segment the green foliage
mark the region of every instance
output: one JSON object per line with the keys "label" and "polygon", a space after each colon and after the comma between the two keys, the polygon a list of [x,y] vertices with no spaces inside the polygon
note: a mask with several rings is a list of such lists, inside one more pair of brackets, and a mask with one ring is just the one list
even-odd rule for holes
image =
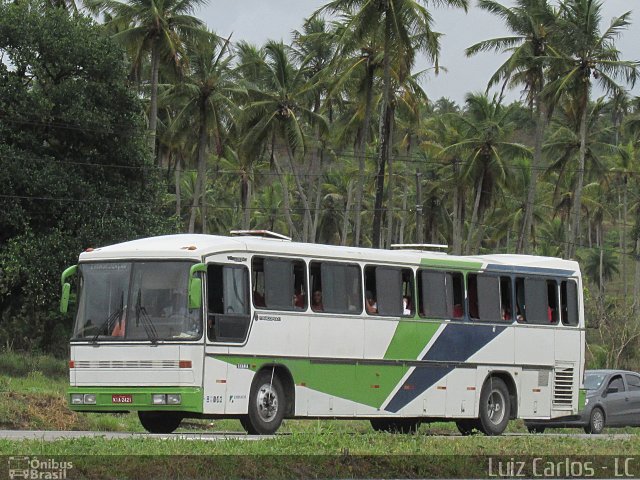
{"label": "green foliage", "polygon": [[78,253],[83,249],[169,230],[156,209],[160,203],[161,185],[155,174],[149,173],[149,157],[144,144],[142,106],[126,85],[126,70],[121,50],[87,18],[79,16],[70,17],[65,11],[34,1],[0,5],[0,53],[7,59],[0,67],[0,112],[4,112],[0,126],[0,182],[3,186],[0,211],[0,342],[16,349],[40,349],[65,355],[71,320],[55,312],[60,289],[59,273],[67,266],[76,262]]}

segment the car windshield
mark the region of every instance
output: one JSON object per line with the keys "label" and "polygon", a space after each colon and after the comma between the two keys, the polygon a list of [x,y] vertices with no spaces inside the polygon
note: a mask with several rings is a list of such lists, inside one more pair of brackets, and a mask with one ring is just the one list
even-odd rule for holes
{"label": "car windshield", "polygon": [[80,283],[78,309],[75,323],[73,339],[94,341],[111,340],[191,340],[200,338],[202,330],[202,317],[200,309],[189,310],[187,293],[190,263],[186,262],[105,262],[80,264]]}
{"label": "car windshield", "polygon": [[593,373],[587,372],[585,375],[584,389],[589,390],[597,390],[602,384],[606,376],[605,374],[599,373]]}

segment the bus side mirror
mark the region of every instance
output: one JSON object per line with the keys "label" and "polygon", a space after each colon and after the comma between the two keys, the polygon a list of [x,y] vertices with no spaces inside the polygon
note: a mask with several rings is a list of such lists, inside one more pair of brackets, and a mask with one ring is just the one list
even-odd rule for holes
{"label": "bus side mirror", "polygon": [[71,287],[70,283],[64,283],[62,287],[62,291],[60,305],[60,312],[63,313],[67,313],[68,309],[68,305],[70,296]]}
{"label": "bus side mirror", "polygon": [[202,280],[199,278],[192,278],[190,282],[189,289],[189,309],[197,309],[201,308],[202,302]]}
{"label": "bus side mirror", "polygon": [[192,266],[190,270],[188,289],[189,309],[197,309],[201,308],[202,304],[202,279],[195,276],[198,272],[206,272],[206,264],[200,263]]}
{"label": "bus side mirror", "polygon": [[77,270],[77,264],[68,268],[63,272],[61,277],[62,289],[60,304],[60,313],[67,313],[71,289],[71,285],[66,280],[71,276],[75,274]]}

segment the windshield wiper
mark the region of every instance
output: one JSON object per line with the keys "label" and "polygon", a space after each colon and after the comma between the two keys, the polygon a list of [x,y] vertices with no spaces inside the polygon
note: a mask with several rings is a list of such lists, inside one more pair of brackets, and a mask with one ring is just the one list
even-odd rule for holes
{"label": "windshield wiper", "polygon": [[147,312],[145,307],[141,303],[141,289],[138,290],[136,305],[136,326],[138,326],[140,322],[140,319],[142,319],[142,324],[144,329],[147,336],[153,344],[157,344],[158,338],[157,332],[155,327],[151,318]]}
{"label": "windshield wiper", "polygon": [[109,331],[113,322],[123,313],[124,309],[124,292],[121,292],[121,298],[120,307],[110,315],[101,323],[91,341],[91,343],[97,343],[97,340],[103,330]]}

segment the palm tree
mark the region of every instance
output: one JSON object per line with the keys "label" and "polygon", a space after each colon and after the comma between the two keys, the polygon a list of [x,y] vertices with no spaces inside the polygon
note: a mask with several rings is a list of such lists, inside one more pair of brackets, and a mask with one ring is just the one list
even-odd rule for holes
{"label": "palm tree", "polygon": [[309,125],[319,125],[321,129],[327,128],[325,118],[313,111],[310,100],[314,97],[306,78],[305,63],[298,67],[292,62],[290,48],[279,42],[269,41],[265,46],[262,64],[254,66],[257,78],[244,81],[249,97],[249,102],[243,112],[246,135],[242,143],[249,145],[266,145],[269,152],[270,161],[279,177],[283,186],[284,203],[289,230],[294,237],[298,234],[292,218],[285,174],[278,155],[284,150],[292,175],[298,196],[304,211],[302,241],[309,241],[310,228],[312,223],[310,202],[301,180],[296,162],[305,157]]}
{"label": "palm tree", "polygon": [[433,19],[430,13],[421,3],[459,7],[467,9],[468,0],[436,0],[432,2],[413,0],[333,0],[321,9],[333,14],[342,11],[351,11],[356,13],[347,29],[355,38],[366,38],[379,29],[383,28],[383,89],[379,133],[378,160],[378,171],[376,179],[376,198],[374,206],[373,237],[373,247],[378,248],[381,243],[382,211],[385,171],[391,151],[391,132],[393,119],[391,102],[392,80],[392,53],[396,60],[400,62],[400,68],[396,67],[396,80],[398,85],[402,85],[410,72],[416,52],[423,51],[437,66],[440,46],[439,39],[440,35],[432,30]]}
{"label": "palm tree", "polygon": [[553,39],[553,34],[557,13],[547,0],[518,0],[515,6],[510,8],[492,0],[480,0],[479,7],[500,17],[514,35],[508,37],[496,38],[478,43],[465,50],[468,56],[484,51],[493,51],[510,53],[509,58],[493,75],[489,81],[487,89],[503,81],[503,89],[507,86],[523,86],[527,103],[534,113],[536,120],[533,157],[530,167],[530,174],[528,190],[521,230],[519,236],[516,250],[519,254],[528,252],[535,204],[536,200],[538,175],[542,164],[542,148],[548,113],[551,109],[544,104],[541,94],[545,84],[545,59],[548,54],[549,44]]}
{"label": "palm tree", "polygon": [[[553,123],[553,131],[544,146],[544,150],[550,158],[550,165],[547,172],[557,172],[555,195],[556,203],[571,210],[575,208],[575,199],[576,186],[580,178],[599,175],[606,173],[605,160],[603,155],[613,150],[614,146],[607,142],[611,130],[609,125],[601,121],[605,104],[600,98],[597,102],[589,105],[584,128],[586,133],[587,142],[582,145],[580,131],[584,116],[577,109],[577,105],[572,102],[564,102],[559,108]],[[571,220],[567,217],[567,226],[565,255],[569,256],[569,251],[575,251],[575,239],[571,234]],[[583,154],[582,167],[578,162]],[[567,194],[566,189],[572,193]],[[562,197],[562,201],[557,200]]]}
{"label": "palm tree", "polygon": [[224,151],[224,136],[227,122],[235,108],[233,97],[236,91],[234,78],[229,65],[232,59],[228,47],[229,41],[223,41],[212,33],[210,35],[191,38],[186,43],[186,51],[188,62],[186,72],[182,82],[169,87],[162,97],[163,102],[175,105],[178,110],[174,123],[175,128],[187,129],[197,131],[197,163],[198,179],[193,197],[193,201],[189,223],[189,232],[195,232],[196,209],[200,206],[202,233],[206,233],[207,222],[205,193],[207,186],[207,160],[210,146],[213,142],[216,155],[221,156]]}
{"label": "palm tree", "polygon": [[138,66],[147,52],[151,54],[149,123],[149,140],[151,152],[155,157],[155,151],[158,105],[158,83],[160,64],[177,65],[183,52],[183,43],[187,37],[200,35],[204,27],[204,22],[190,15],[198,7],[205,4],[207,0],[87,0],[86,5],[92,13],[102,12],[108,14],[108,23],[117,26],[118,33],[114,34],[114,38],[119,41],[127,48],[135,50],[134,66]]}
{"label": "palm tree", "polygon": [[580,119],[578,132],[580,143],[577,172],[577,179],[574,192],[572,218],[570,224],[571,232],[566,257],[571,258],[575,253],[575,246],[579,243],[582,193],[584,182],[584,173],[588,142],[587,133],[589,111],[588,106],[592,86],[594,81],[610,94],[619,94],[623,88],[617,81],[621,78],[626,84],[634,85],[638,75],[639,62],[633,61],[620,60],[620,53],[615,45],[615,41],[629,25],[630,11],[613,19],[609,27],[601,33],[602,2],[597,0],[566,0],[560,4],[560,15],[557,28],[563,37],[554,55],[550,57],[551,65],[551,76],[554,80],[548,84],[545,90],[556,100],[563,96],[574,103]]}
{"label": "palm tree", "polygon": [[463,137],[461,141],[443,149],[442,155],[459,154],[465,162],[462,168],[464,177],[475,181],[471,223],[468,230],[466,249],[466,254],[478,251],[484,235],[484,215],[493,204],[494,196],[499,186],[506,186],[506,180],[510,170],[509,166],[510,160],[516,157],[530,157],[530,150],[522,144],[509,141],[516,125],[509,119],[514,107],[504,107],[497,98],[490,99],[484,94],[468,94],[466,98],[466,113],[457,116],[456,121],[462,125]]}

